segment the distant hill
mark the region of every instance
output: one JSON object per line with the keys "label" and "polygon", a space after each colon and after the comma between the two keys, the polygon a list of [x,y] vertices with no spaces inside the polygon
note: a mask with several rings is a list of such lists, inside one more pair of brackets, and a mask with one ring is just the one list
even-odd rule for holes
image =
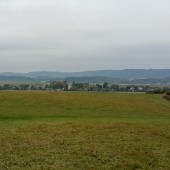
{"label": "distant hill", "polygon": [[103,70],[93,71],[75,72],[44,72],[46,71],[40,72],[31,72],[26,74],[26,76],[31,77],[35,77],[40,76],[44,77],[44,76],[61,78],[72,77],[94,77],[99,76],[103,77],[118,78],[130,79],[137,78],[161,78],[170,77],[170,69],[148,69],[150,70],[142,69],[127,69],[125,70]]}
{"label": "distant hill", "polygon": [[30,81],[28,82],[32,81],[35,81],[35,79],[29,77],[21,76],[10,76],[0,75],[0,81],[13,82],[23,82]]}
{"label": "distant hill", "polygon": [[62,81],[64,80],[70,82],[76,81],[74,82],[91,83],[100,83],[107,82],[111,83],[134,84],[170,84],[170,69],[127,69],[125,70],[100,70],[94,71],[74,72],[53,72],[41,71],[37,72],[21,73],[12,73],[8,72],[4,73],[0,73],[0,81],[17,81],[22,82],[29,81],[27,82],[54,81]]}
{"label": "distant hill", "polygon": [[119,78],[127,79],[146,78],[161,78],[170,77],[170,69],[126,69],[124,70],[99,70],[93,71],[75,72],[57,72],[41,71],[37,72],[21,73],[9,73],[11,72],[4,73],[0,73],[0,75],[11,76],[23,76],[36,78],[37,77],[53,77],[57,78],[76,77],[94,77],[98,76],[102,77]]}

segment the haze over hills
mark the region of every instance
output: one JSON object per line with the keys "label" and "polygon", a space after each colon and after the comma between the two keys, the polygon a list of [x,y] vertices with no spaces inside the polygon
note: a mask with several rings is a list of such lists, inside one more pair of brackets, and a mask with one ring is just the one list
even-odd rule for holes
{"label": "haze over hills", "polygon": [[170,69],[126,69],[124,70],[99,70],[93,71],[73,72],[60,72],[40,71],[36,72],[20,73],[16,73],[8,72],[0,73],[0,80],[3,81],[39,81],[57,81],[55,80],[61,81],[63,80],[71,82],[71,81],[89,83],[87,82],[98,83],[103,82],[118,83],[129,83],[136,84],[134,83],[148,84],[146,83],[153,84],[159,84],[157,83],[164,84],[169,84],[170,82]]}
{"label": "haze over hills", "polygon": [[115,78],[131,79],[142,78],[161,78],[170,77],[170,69],[126,69],[124,70],[100,70],[92,71],[74,72],[60,72],[42,71],[35,72],[21,73],[16,73],[8,72],[0,73],[1,76],[23,76],[32,78],[41,77],[63,78],[70,77],[95,77],[97,76]]}

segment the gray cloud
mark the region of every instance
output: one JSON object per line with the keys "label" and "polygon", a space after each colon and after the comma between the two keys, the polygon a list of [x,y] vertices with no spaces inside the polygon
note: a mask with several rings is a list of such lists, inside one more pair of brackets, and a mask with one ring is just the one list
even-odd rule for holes
{"label": "gray cloud", "polygon": [[142,68],[169,68],[170,58],[170,36],[169,32],[170,28],[170,22],[169,18],[170,14],[169,8],[170,4],[170,0],[151,0],[147,1],[125,0],[85,0],[65,0],[61,1],[55,0],[0,0],[0,71],[19,71],[48,70],[71,71],[105,69]]}

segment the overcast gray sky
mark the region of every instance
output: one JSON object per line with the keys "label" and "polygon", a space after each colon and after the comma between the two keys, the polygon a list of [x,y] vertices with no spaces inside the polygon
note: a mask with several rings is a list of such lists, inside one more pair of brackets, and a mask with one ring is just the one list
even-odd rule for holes
{"label": "overcast gray sky", "polygon": [[79,71],[90,70],[113,69],[140,68],[170,68],[170,0],[0,0],[0,72],[12,71],[15,72],[23,72],[43,70],[60,71]]}

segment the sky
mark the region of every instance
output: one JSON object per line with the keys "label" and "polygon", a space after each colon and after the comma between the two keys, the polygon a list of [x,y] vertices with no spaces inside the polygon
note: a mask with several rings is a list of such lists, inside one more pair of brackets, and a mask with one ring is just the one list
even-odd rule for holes
{"label": "sky", "polygon": [[0,0],[0,72],[19,72],[42,71],[75,71],[98,70],[110,69],[117,70],[131,68],[142,68],[146,69],[151,68],[170,68],[170,0],[79,0]]}

